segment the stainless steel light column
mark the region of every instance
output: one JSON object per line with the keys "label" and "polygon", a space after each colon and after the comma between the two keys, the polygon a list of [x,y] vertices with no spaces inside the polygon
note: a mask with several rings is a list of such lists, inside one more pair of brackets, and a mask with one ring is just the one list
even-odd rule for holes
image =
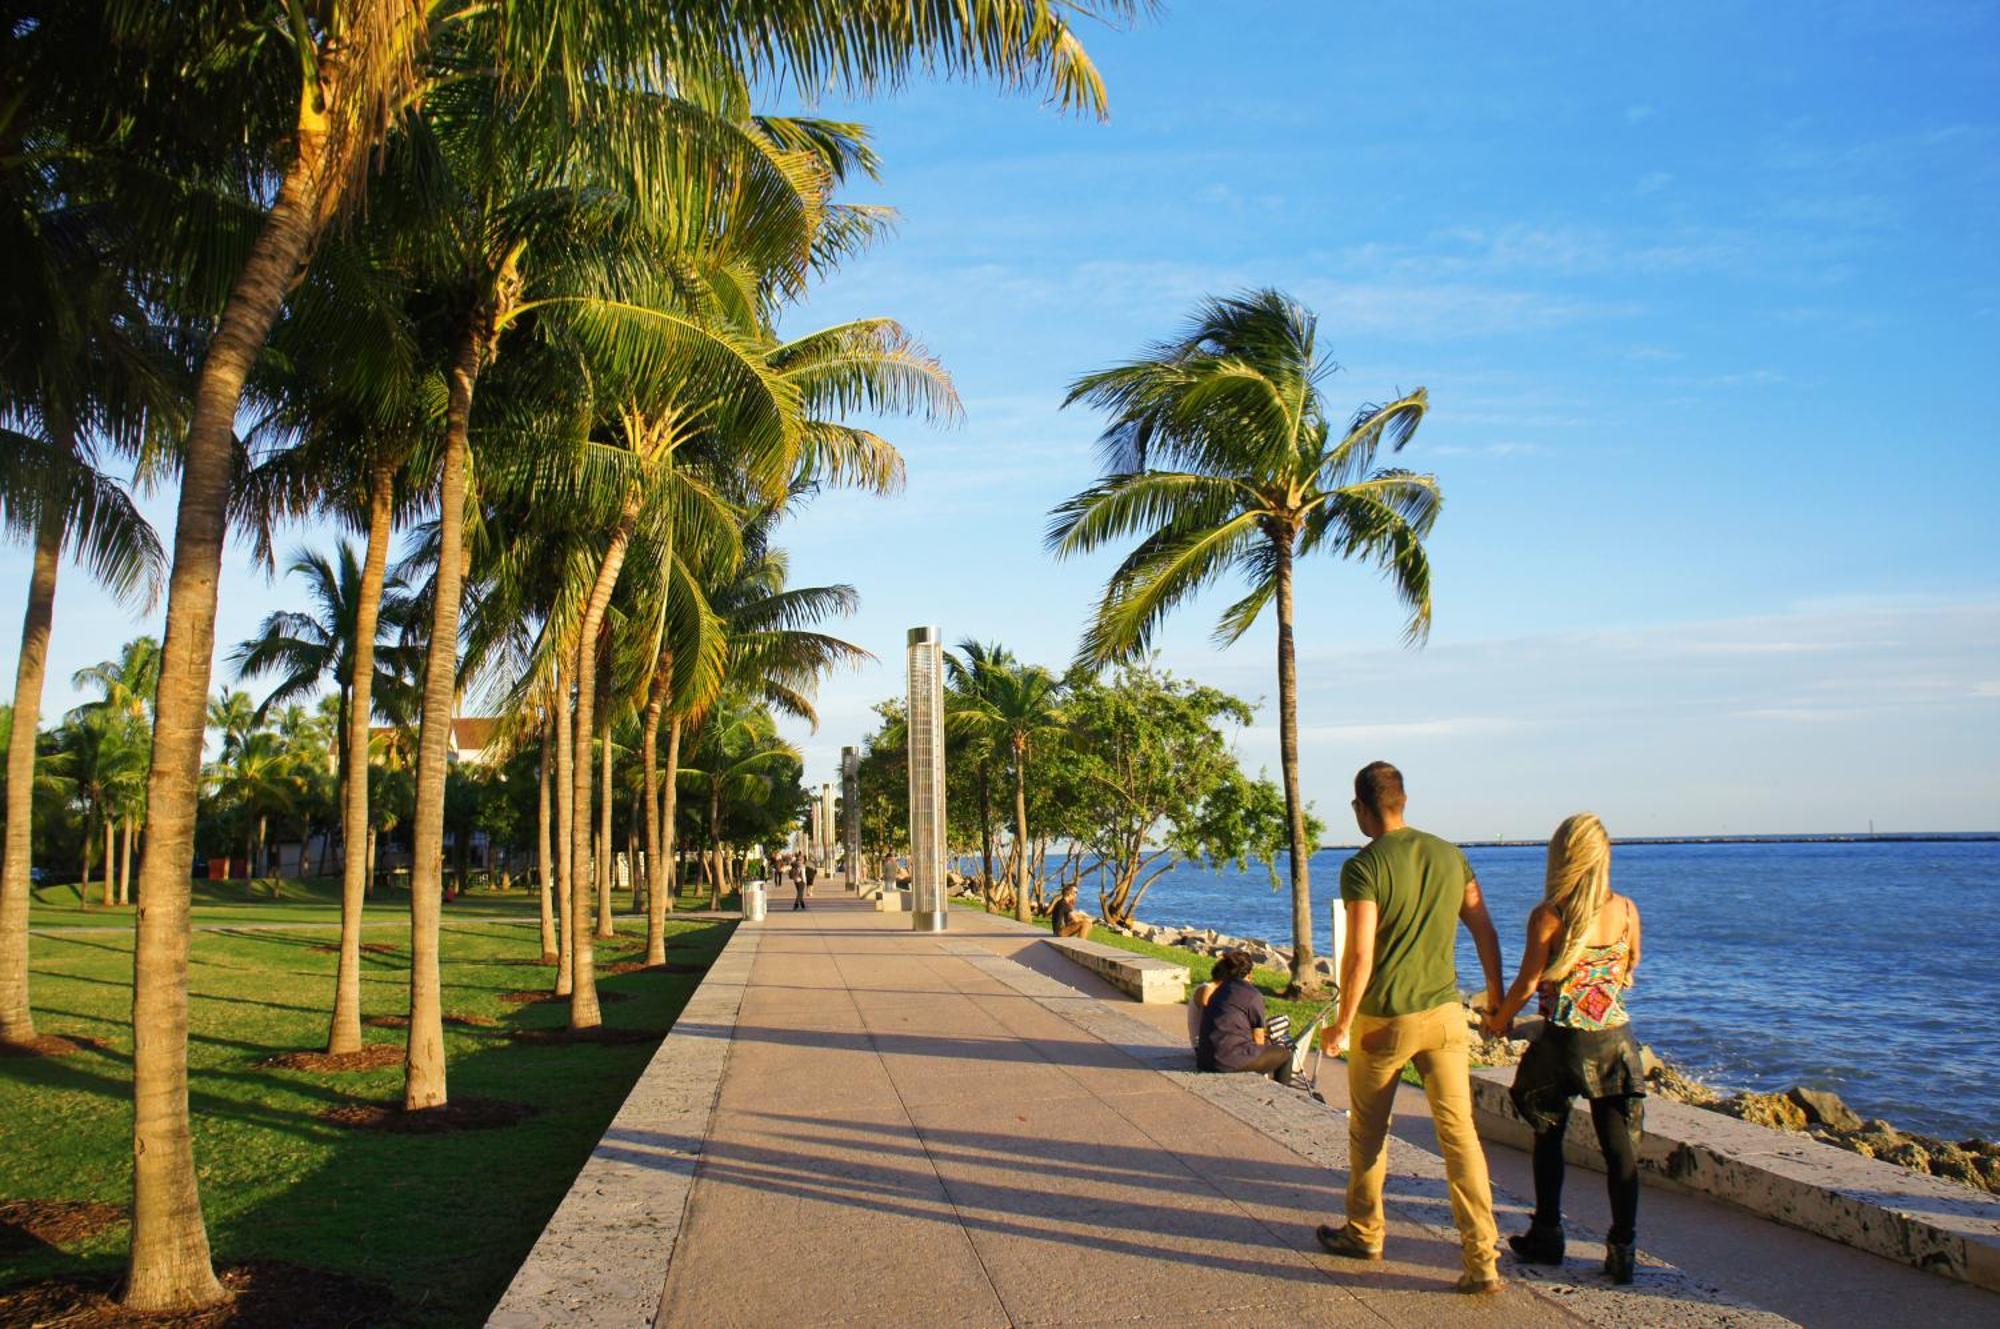
{"label": "stainless steel light column", "polygon": [[908,761],[910,865],[913,930],[935,932],[946,929],[948,908],[944,872],[945,806],[941,635],[935,626],[912,628],[908,634]]}
{"label": "stainless steel light column", "polygon": [[854,746],[847,746],[842,751],[841,811],[844,870],[847,886],[858,893],[862,883],[858,782],[859,752]]}
{"label": "stainless steel light column", "polygon": [[823,782],[820,788],[820,820],[821,834],[820,867],[822,873],[831,875],[834,858],[834,848],[838,841],[838,829],[835,817],[835,804],[833,786],[830,782]]}

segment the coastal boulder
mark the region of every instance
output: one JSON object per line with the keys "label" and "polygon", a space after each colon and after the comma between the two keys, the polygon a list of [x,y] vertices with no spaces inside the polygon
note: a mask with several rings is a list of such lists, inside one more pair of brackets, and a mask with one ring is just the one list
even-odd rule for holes
{"label": "coastal boulder", "polygon": [[1742,1120],[1774,1129],[1796,1132],[1804,1131],[1808,1123],[1805,1111],[1786,1096],[1745,1091],[1716,1104],[1719,1111]]}
{"label": "coastal boulder", "polygon": [[1862,1119],[1835,1093],[1803,1086],[1796,1086],[1788,1091],[1787,1098],[1803,1112],[1808,1122],[1840,1132],[1860,1130],[1863,1125]]}

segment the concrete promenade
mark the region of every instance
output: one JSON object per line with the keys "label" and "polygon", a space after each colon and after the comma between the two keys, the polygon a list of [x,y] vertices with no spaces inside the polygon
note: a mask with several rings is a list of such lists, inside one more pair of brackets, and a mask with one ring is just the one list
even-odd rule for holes
{"label": "concrete promenade", "polygon": [[1323,1255],[1311,1233],[1339,1209],[1346,1119],[1336,1110],[1254,1078],[1187,1075],[1185,1042],[1011,956],[1032,943],[1001,921],[961,912],[944,936],[911,935],[907,916],[882,914],[839,894],[800,914],[781,907],[761,926],[727,1059],[666,1275],[658,1323],[672,1326],[1390,1324],[1783,1324],[1786,1320],[1656,1262],[1633,1291],[1614,1291],[1591,1272],[1583,1242],[1565,1281],[1519,1279],[1497,1298],[1467,1299],[1450,1290],[1459,1262],[1435,1157],[1401,1142],[1392,1156],[1390,1258],[1361,1266]]}
{"label": "concrete promenade", "polygon": [[[1404,1095],[1391,1144],[1389,1259],[1361,1266],[1320,1253],[1312,1228],[1337,1216],[1345,1180],[1344,1088],[1338,1063],[1329,1063],[1324,1104],[1256,1077],[1192,1074],[1180,1010],[1133,1004],[1045,944],[1046,934],[971,911],[955,912],[947,934],[913,935],[908,914],[878,914],[834,885],[801,913],[784,906],[738,932],[641,1079],[491,1319],[490,1325],[834,1326],[1598,1325],[1745,1326],[1994,1323],[1994,1295],[1775,1225],[1706,1198],[1648,1189],[1641,1216],[1641,1278],[1620,1290],[1598,1275],[1601,1178],[1578,1171],[1570,1184],[1571,1262],[1562,1271],[1526,1270],[1503,1258],[1510,1286],[1495,1298],[1456,1295],[1457,1244],[1419,1093]],[[1502,1232],[1525,1225],[1526,1158],[1489,1145]]]}

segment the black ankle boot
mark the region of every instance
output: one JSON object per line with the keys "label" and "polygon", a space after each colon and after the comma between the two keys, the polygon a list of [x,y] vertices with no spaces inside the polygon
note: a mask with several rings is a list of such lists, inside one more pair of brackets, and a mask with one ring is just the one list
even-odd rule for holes
{"label": "black ankle boot", "polygon": [[1629,1285],[1635,1281],[1635,1247],[1633,1242],[1621,1243],[1607,1243],[1606,1249],[1607,1253],[1603,1268],[1614,1284]]}
{"label": "black ankle boot", "polygon": [[1508,1242],[1517,1257],[1526,1263],[1558,1266],[1563,1263],[1565,1254],[1565,1237],[1560,1223],[1546,1224],[1535,1220],[1526,1233],[1509,1236]]}

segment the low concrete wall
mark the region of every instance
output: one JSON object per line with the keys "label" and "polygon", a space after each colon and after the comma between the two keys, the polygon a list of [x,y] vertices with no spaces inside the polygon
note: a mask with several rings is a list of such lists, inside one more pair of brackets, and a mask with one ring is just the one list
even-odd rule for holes
{"label": "low concrete wall", "polygon": [[667,1273],[763,929],[739,925],[659,1047],[487,1321],[489,1329],[527,1329],[558,1324],[584,1329],[630,1329],[655,1323]]}
{"label": "low concrete wall", "polygon": [[1114,947],[1073,938],[1051,937],[1049,943],[1068,958],[1084,966],[1142,1003],[1155,1004],[1179,1004],[1187,1001],[1187,968],[1174,962],[1137,954]]}
{"label": "low concrete wall", "polygon": [[[1680,1186],[1733,1203],[1760,1216],[1867,1251],[2000,1292],[2000,1201],[1969,1189],[1828,1145],[1806,1136],[1774,1130],[1703,1109],[1655,1097],[1648,1100],[1640,1160],[1643,1169]],[[1507,1096],[1514,1069],[1493,1068],[1473,1072],[1474,1107],[1481,1135],[1502,1143],[1526,1148],[1532,1137]],[[1572,1163],[1602,1170],[1602,1161],[1587,1112],[1572,1112],[1564,1153]]]}

